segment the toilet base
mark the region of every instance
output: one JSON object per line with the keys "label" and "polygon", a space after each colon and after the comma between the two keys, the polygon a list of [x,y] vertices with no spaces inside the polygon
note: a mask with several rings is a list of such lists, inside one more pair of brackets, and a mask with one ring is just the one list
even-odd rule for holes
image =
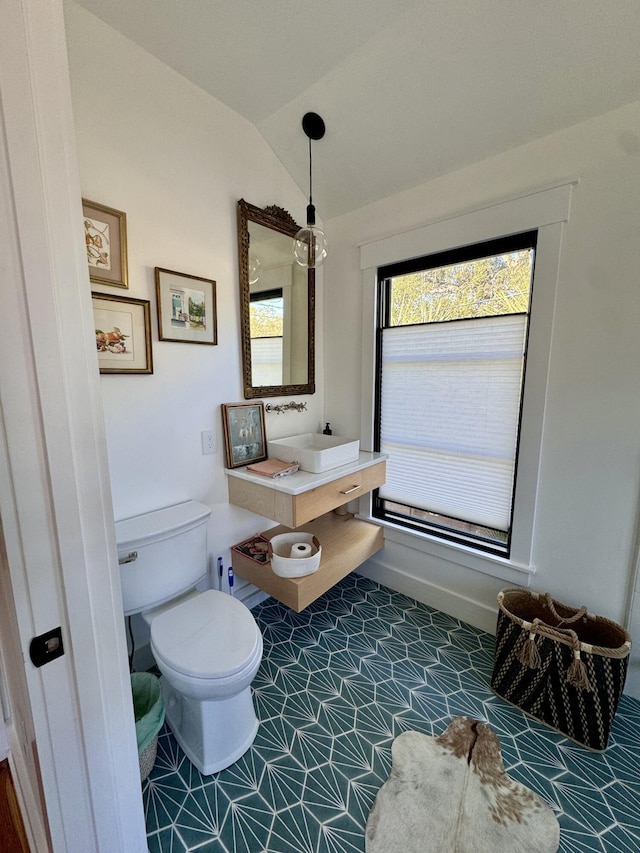
{"label": "toilet base", "polygon": [[165,707],[165,718],[182,750],[202,775],[210,775],[224,769],[234,763],[249,749],[255,738],[259,723],[255,712],[250,686],[235,695],[217,700],[195,700],[177,693],[163,676],[161,680],[162,695]]}

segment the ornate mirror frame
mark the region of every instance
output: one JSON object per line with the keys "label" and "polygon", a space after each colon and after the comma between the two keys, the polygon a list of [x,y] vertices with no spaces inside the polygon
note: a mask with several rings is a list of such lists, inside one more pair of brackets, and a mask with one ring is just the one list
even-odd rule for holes
{"label": "ornate mirror frame", "polygon": [[[249,245],[249,223],[253,222],[266,228],[287,236],[293,239],[300,227],[286,210],[273,205],[261,209],[241,199],[237,204],[240,304],[240,315],[244,395],[245,399],[315,393],[315,269],[307,270],[307,382],[300,384],[261,386],[252,385],[252,371],[250,320]],[[291,253],[292,263],[295,264],[292,245]]]}

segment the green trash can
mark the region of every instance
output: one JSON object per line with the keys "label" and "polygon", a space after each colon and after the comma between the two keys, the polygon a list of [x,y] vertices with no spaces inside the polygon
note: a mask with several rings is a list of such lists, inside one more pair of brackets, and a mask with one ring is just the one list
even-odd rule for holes
{"label": "green trash can", "polygon": [[138,750],[141,781],[145,780],[154,766],[157,750],[158,733],[164,721],[165,713],[159,679],[151,673],[131,673],[131,685],[133,697],[136,733]]}

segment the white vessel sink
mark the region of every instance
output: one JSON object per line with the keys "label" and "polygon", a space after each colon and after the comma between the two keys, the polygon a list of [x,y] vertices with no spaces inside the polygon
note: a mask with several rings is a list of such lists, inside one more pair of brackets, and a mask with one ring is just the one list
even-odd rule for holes
{"label": "white vessel sink", "polygon": [[358,460],[359,456],[359,441],[336,436],[311,433],[307,433],[285,438],[268,441],[268,456],[286,462],[298,462],[302,470],[313,473],[321,473]]}

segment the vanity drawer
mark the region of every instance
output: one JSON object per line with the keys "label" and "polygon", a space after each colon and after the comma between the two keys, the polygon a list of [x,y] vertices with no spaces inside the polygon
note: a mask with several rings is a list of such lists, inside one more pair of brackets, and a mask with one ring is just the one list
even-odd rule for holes
{"label": "vanity drawer", "polygon": [[297,527],[353,500],[380,486],[385,482],[386,470],[386,461],[381,461],[376,464],[362,469],[294,497],[292,527]]}
{"label": "vanity drawer", "polygon": [[291,495],[277,491],[267,484],[260,484],[230,477],[228,482],[229,486],[229,499],[231,503],[267,518],[270,518],[290,528],[295,528],[321,516],[378,487],[384,483],[386,474],[386,462],[383,460],[373,465],[363,468],[325,484],[296,495]]}

